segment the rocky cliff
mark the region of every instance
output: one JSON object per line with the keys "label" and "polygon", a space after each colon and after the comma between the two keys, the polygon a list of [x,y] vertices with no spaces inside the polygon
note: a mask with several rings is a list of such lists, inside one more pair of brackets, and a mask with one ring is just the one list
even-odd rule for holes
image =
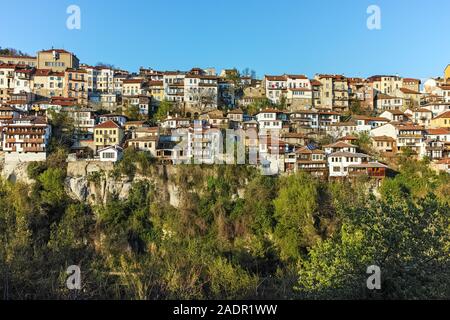
{"label": "rocky cliff", "polygon": [[149,181],[154,187],[160,198],[169,202],[173,207],[178,207],[179,203],[179,194],[177,186],[167,178],[176,174],[176,168],[170,166],[158,165],[152,168],[151,172],[145,176],[138,174],[131,179],[123,176],[117,177],[112,174],[113,166],[108,163],[90,162],[92,163],[75,162],[77,163],[69,163],[67,171],[68,174],[66,178],[65,184],[68,195],[75,199],[93,204],[107,203],[108,195],[117,195],[119,199],[126,199],[133,184],[140,181]]}

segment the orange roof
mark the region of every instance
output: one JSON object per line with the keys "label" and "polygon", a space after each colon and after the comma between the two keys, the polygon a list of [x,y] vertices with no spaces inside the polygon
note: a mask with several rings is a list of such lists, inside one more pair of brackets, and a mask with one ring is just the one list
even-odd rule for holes
{"label": "orange roof", "polygon": [[120,126],[115,122],[111,120],[104,122],[94,127],[97,129],[108,128],[120,128]]}
{"label": "orange roof", "polygon": [[450,111],[447,111],[435,117],[434,119],[446,118],[450,118]]}
{"label": "orange roof", "polygon": [[427,129],[427,133],[430,135],[437,135],[450,134],[450,129],[448,128],[438,128],[434,129]]}

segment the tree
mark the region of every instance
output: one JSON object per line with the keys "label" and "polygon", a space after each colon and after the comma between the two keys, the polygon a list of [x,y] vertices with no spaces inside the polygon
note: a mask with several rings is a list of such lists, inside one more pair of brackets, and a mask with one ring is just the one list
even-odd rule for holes
{"label": "tree", "polygon": [[162,100],[164,101],[161,101],[158,107],[156,112],[153,117],[156,121],[162,121],[167,118],[168,115],[172,109],[172,103],[167,100]]}
{"label": "tree", "polygon": [[318,195],[318,183],[309,175],[302,173],[280,179],[280,188],[278,193],[278,197],[274,200],[275,211],[274,216],[276,220],[276,226],[275,230],[276,242],[280,248],[280,255],[282,259],[298,259],[302,250],[312,245],[317,241],[318,237],[315,227],[314,215],[318,212],[318,205],[317,201]]}
{"label": "tree", "polygon": [[[359,206],[348,211],[340,231],[331,238],[320,242],[311,249],[307,258],[303,259],[299,271],[299,279],[297,289],[302,297],[311,298],[324,298],[355,299],[372,298],[395,299],[440,299],[450,296],[450,231],[448,227],[450,222],[450,211],[448,205],[442,203],[431,193],[416,201],[404,185],[387,180],[389,187],[389,194],[384,193],[381,201],[372,198],[365,206]],[[366,288],[367,268],[370,264],[381,267],[382,278],[381,291],[371,291]]]}

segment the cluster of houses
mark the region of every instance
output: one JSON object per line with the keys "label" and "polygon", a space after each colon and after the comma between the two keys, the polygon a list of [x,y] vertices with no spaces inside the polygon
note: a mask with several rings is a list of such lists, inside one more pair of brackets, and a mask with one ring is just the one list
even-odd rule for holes
{"label": "cluster of houses", "polygon": [[[443,78],[430,79],[422,85],[421,80],[389,75],[377,75],[366,79],[320,74],[311,79],[303,75],[267,75],[261,80],[248,76],[242,76],[235,70],[224,70],[218,75],[214,69],[194,68],[186,72],[176,71],[159,71],[141,68],[137,74],[107,66],[92,66],[81,64],[74,54],[61,49],[39,51],[36,57],[20,56],[0,56],[0,148],[6,162],[42,161],[46,159],[52,130],[48,120],[54,112],[65,113],[74,121],[74,141],[68,161],[102,161],[115,162],[121,160],[125,148],[146,152],[162,163],[225,163],[235,156],[236,150],[242,151],[246,162],[258,166],[269,174],[304,171],[323,178],[343,178],[363,175],[378,179],[388,176],[392,171],[388,165],[400,152],[419,158],[428,157],[436,168],[450,173],[450,65],[445,69]],[[166,118],[157,122],[149,121],[163,100],[170,102],[176,112],[168,112]],[[131,105],[137,107],[141,120],[130,119],[118,110]],[[370,137],[370,145],[360,149],[362,136]],[[252,106],[265,105],[250,112]]]}

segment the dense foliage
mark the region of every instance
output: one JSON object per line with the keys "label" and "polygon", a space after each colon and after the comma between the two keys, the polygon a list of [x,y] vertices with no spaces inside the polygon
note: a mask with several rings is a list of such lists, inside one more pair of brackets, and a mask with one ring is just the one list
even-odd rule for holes
{"label": "dense foliage", "polygon": [[[340,182],[323,182],[304,174],[279,177],[260,176],[254,168],[243,166],[178,166],[175,174],[158,177],[179,190],[179,206],[174,208],[150,179],[135,179],[127,200],[119,200],[117,195],[111,194],[105,204],[90,205],[70,199],[64,189],[65,171],[55,157],[46,163],[34,163],[29,168],[29,174],[36,182],[30,185],[0,181],[0,291],[4,299],[56,298],[73,299],[103,298],[110,299],[221,299],[272,298],[276,299],[357,298],[450,298],[450,179],[448,175],[436,175],[424,162],[404,161],[397,178],[387,180],[376,190],[370,181]],[[126,161],[119,165],[115,174],[134,178],[137,173],[141,176],[159,174],[149,157],[128,153]],[[377,264],[382,270],[382,288],[376,292],[366,289],[366,267]],[[82,273],[82,290],[69,291],[66,287],[66,268],[71,265],[80,265]],[[90,178],[94,181],[105,178],[99,174]]]}

